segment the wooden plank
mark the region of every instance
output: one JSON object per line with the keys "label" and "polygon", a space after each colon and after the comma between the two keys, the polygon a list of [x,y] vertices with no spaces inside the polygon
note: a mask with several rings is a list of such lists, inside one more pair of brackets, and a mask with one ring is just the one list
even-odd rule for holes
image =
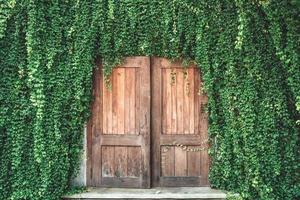
{"label": "wooden plank", "polygon": [[[107,108],[107,104],[106,100],[108,96],[108,94],[107,90],[105,86],[105,84],[101,84],[103,85],[101,89],[102,89],[103,93],[102,98],[101,96],[102,100],[102,110],[101,110],[103,118],[102,117],[102,121],[103,127],[102,125],[103,130],[102,134],[106,134],[108,133],[107,122],[107,114],[108,116]],[[101,82],[103,82],[103,78],[102,77]]]}
{"label": "wooden plank", "polygon": [[103,92],[103,94],[101,98],[102,98],[102,110],[101,110],[103,117],[102,119],[103,123],[103,132],[101,133],[105,134],[108,134],[108,125],[107,127],[108,123],[108,104],[107,99],[109,99],[109,94],[110,96],[108,89],[103,82],[104,81],[102,77],[101,80],[102,84],[102,88],[101,88]]}
{"label": "wooden plank", "polygon": [[130,68],[126,68],[128,69],[125,69],[125,86],[124,95],[124,132],[125,134],[129,134],[130,132],[130,120],[133,120],[130,117],[130,109],[131,111],[130,104],[130,100],[131,102],[130,96],[132,92],[131,90],[132,83],[131,85],[132,80],[130,74]]}
{"label": "wooden plank", "polygon": [[[105,86],[107,91],[106,96],[107,94],[106,98],[106,102],[105,107],[106,105],[107,111],[106,109],[107,113],[106,116],[103,116],[107,118],[107,134],[113,134],[113,115],[112,102],[112,98],[113,94],[112,93],[112,89],[109,89],[108,86]],[[113,80],[112,79],[112,75],[110,78],[110,79],[111,84]]]}
{"label": "wooden plank", "polygon": [[[176,89],[177,85],[177,73],[176,69],[171,69],[171,73],[174,73],[174,80],[171,80],[172,84],[170,85],[171,89],[171,122],[171,133],[173,134],[177,134],[177,98],[177,93]],[[169,76],[168,73],[167,76]]]}
{"label": "wooden plank", "polygon": [[[98,156],[98,162],[100,162],[98,167],[97,170],[99,170],[99,178],[97,178],[99,182],[99,180],[102,175],[101,167],[102,155],[101,153],[100,138],[102,134],[103,136],[103,114],[102,110],[103,106],[103,90],[100,89],[103,88],[103,81],[101,81],[102,73],[103,73],[102,70],[99,70],[99,72],[97,76],[97,85],[99,85],[96,89],[96,94],[99,104],[99,105],[97,108],[96,113],[99,113],[95,116],[97,116],[97,121],[96,123],[98,126],[96,130],[99,129],[100,133],[101,134],[99,138],[98,136],[97,143],[98,143],[97,152],[98,153],[93,156]],[[101,155],[96,155],[99,153]]]}
{"label": "wooden plank", "polygon": [[194,93],[194,134],[200,134],[199,130],[200,122],[200,118],[199,118],[201,114],[201,95],[200,97],[198,93],[199,91],[200,83],[200,79],[199,74],[197,69],[195,69],[194,74],[194,88],[195,86]]}
{"label": "wooden plank", "polygon": [[125,88],[125,69],[123,68],[119,68],[118,71],[118,86],[117,84],[118,93],[117,91],[118,97],[117,95],[118,103],[117,117],[118,121],[118,134],[124,134],[124,127],[125,129],[124,121],[125,123],[124,116],[125,116],[124,109],[125,109],[124,106],[125,96],[124,92]]}
{"label": "wooden plank", "polygon": [[[191,176],[200,176],[200,152],[194,152],[190,151],[187,153],[188,157],[187,161],[188,163],[188,174],[186,175]],[[190,148],[196,148],[196,146],[190,146]]]}
{"label": "wooden plank", "polygon": [[187,152],[183,150],[179,147],[175,147],[175,176],[187,176]]}
{"label": "wooden plank", "polygon": [[140,83],[141,76],[140,75],[140,70],[141,69],[137,68],[135,70],[135,77],[136,75],[135,82],[135,134],[139,134],[140,120],[139,118],[140,114]]}
{"label": "wooden plank", "polygon": [[122,177],[103,177],[101,186],[104,187],[112,187],[119,188],[117,187],[128,188],[139,188],[141,187],[141,183],[140,178]]}
{"label": "wooden plank", "polygon": [[150,61],[149,57],[142,57],[139,61],[141,66],[140,75],[141,79],[140,86],[140,111],[139,116],[140,122],[139,131],[143,138],[144,138],[141,149],[142,153],[143,169],[141,186],[145,188],[149,188],[150,186],[150,118],[151,107],[150,80]]}
{"label": "wooden plank", "polygon": [[147,56],[134,56],[130,57],[126,57],[122,63],[121,65],[115,67],[130,68],[139,68],[143,65],[145,64],[145,60],[149,60],[151,59]]}
{"label": "wooden plank", "polygon": [[127,168],[128,173],[128,177],[140,177],[141,175],[141,164],[142,158],[141,151],[140,147],[129,147],[127,148],[127,152],[128,166],[127,164],[128,170]]}
{"label": "wooden plank", "polygon": [[118,118],[119,104],[120,100],[118,98],[118,68],[114,69],[113,68],[112,79],[112,134],[118,134]]}
{"label": "wooden plank", "polygon": [[164,108],[166,109],[164,113],[165,113],[164,119],[165,117],[166,134],[171,134],[172,132],[172,94],[171,81],[170,72],[171,74],[171,69],[166,69],[164,70],[163,71],[163,77],[165,81],[163,90],[166,90],[166,96],[163,98],[166,98],[165,106],[164,104],[163,107]]}
{"label": "wooden plank", "polygon": [[161,177],[160,180],[160,184],[163,188],[165,186],[172,187],[185,187],[196,186],[200,185],[201,179],[201,177]]}
{"label": "wooden plank", "polygon": [[94,100],[93,111],[92,111],[94,114],[92,120],[93,118],[92,124],[93,122],[92,129],[92,145],[93,143],[92,150],[92,160],[93,164],[92,175],[91,185],[93,186],[98,184],[100,182],[101,172],[101,153],[100,140],[100,136],[102,133],[102,114],[101,110],[102,106],[102,97],[101,99],[102,92],[103,91],[99,89],[102,87],[100,79],[101,75],[101,70],[97,69],[99,70],[96,70],[95,80],[94,84],[97,86],[94,90]]}
{"label": "wooden plank", "polygon": [[[157,70],[156,68],[155,70],[152,74],[156,73],[161,72],[161,76],[158,77],[158,75],[153,75],[154,77],[154,81],[158,81],[161,80],[161,86],[159,82],[156,87],[156,85],[153,86],[153,90],[158,91],[162,90],[162,102],[157,102],[158,105],[156,106],[162,107],[161,116],[163,116],[159,118],[162,118],[162,132],[163,134],[167,134],[169,132],[168,127],[168,120],[170,120],[169,116],[168,116],[170,111],[168,111],[168,104],[167,85],[168,81],[166,75],[166,70],[162,70],[160,65],[159,64],[156,66],[151,66],[159,69]],[[152,97],[157,97],[157,95],[156,93],[152,93]],[[153,64],[155,61],[154,59]],[[159,104],[163,103],[162,104],[162,105]],[[156,103],[155,101],[154,103]]]}
{"label": "wooden plank", "polygon": [[195,69],[193,68],[192,67],[191,72],[188,77],[190,84],[190,91],[189,106],[190,112],[189,110],[190,115],[189,120],[190,118],[190,128],[189,130],[190,134],[195,134],[194,131],[194,109],[195,97],[194,93],[195,94],[194,77]]}
{"label": "wooden plank", "polygon": [[99,144],[98,139],[100,138],[99,136],[100,134],[94,127],[93,132],[93,147],[92,156],[93,164],[92,175],[92,179],[91,186],[95,186],[99,184],[100,183],[101,173],[101,149],[100,145],[96,145],[94,144]]}
{"label": "wooden plank", "polygon": [[[152,148],[152,153],[151,151],[152,159],[152,185],[155,187],[159,186],[159,178],[161,174],[161,160],[160,139],[160,135],[162,134],[162,127],[165,127],[165,124],[162,124],[162,113],[164,113],[164,110],[161,105],[163,97],[165,100],[165,95],[162,94],[163,86],[165,82],[162,79],[162,74],[161,63],[161,59],[156,57],[152,57],[151,60],[151,65],[152,63],[151,70],[152,77],[151,86],[152,107],[151,114],[152,112],[151,123],[151,130],[152,138],[151,136]],[[166,133],[165,130],[163,133]]]}
{"label": "wooden plank", "polygon": [[200,161],[201,163],[200,172],[203,179],[202,182],[203,184],[208,185],[209,183],[208,179],[209,167],[209,163],[208,152],[206,151],[201,151],[200,154],[201,161]]}
{"label": "wooden plank", "polygon": [[120,135],[103,135],[101,138],[100,145],[109,145],[126,146],[140,146],[142,143],[144,139],[144,137],[140,135],[129,135],[124,134]]}
{"label": "wooden plank", "polygon": [[125,71],[125,95],[124,102],[125,100],[124,106],[125,104],[124,108],[125,132],[127,134],[135,134],[135,120],[136,122],[135,113],[135,69],[133,68],[126,68]]}
{"label": "wooden plank", "polygon": [[170,60],[166,59],[167,58],[156,57],[156,60],[157,58],[160,62],[160,67],[163,68],[170,68],[171,67],[171,63]]}
{"label": "wooden plank", "polygon": [[161,149],[161,164],[162,176],[174,176],[175,172],[174,173],[175,165],[175,150],[174,146],[162,146]]}
{"label": "wooden plank", "polygon": [[131,87],[130,99],[129,97],[130,101],[129,105],[130,111],[130,120],[129,122],[130,126],[129,132],[130,130],[130,134],[136,134],[136,130],[135,125],[137,118],[136,120],[135,109],[135,98],[136,100],[135,93],[135,84],[136,74],[135,69],[130,69],[129,78]]}
{"label": "wooden plank", "polygon": [[191,72],[191,69],[189,68],[185,70],[186,74],[184,76],[184,94],[183,111],[183,122],[184,132],[185,134],[189,134],[190,119],[189,106],[190,101],[189,100],[191,87],[190,89],[190,81],[188,77]]}
{"label": "wooden plank", "polygon": [[112,146],[102,146],[102,152],[101,150],[102,158],[102,164],[101,162],[102,168],[102,177],[114,177],[115,172],[114,169],[114,154],[115,148]]}
{"label": "wooden plank", "polygon": [[177,111],[177,128],[176,133],[179,134],[184,134],[183,124],[185,120],[184,121],[183,112],[184,94],[184,76],[183,71],[184,70],[176,68],[177,78],[177,82],[176,86],[177,106],[176,113]]}
{"label": "wooden plank", "polygon": [[198,136],[200,135],[162,135],[160,138],[160,144],[163,145],[173,145],[175,141],[176,142],[185,145],[197,145],[202,142],[202,139]]}
{"label": "wooden plank", "polygon": [[117,146],[115,148],[115,161],[114,159],[115,175],[117,177],[126,177],[127,175],[127,147],[123,147]]}

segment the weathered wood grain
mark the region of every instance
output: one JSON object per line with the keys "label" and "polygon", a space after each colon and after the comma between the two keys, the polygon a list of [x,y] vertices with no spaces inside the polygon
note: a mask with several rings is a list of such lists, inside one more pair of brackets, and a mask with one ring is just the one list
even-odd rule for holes
{"label": "weathered wood grain", "polygon": [[88,125],[88,129],[89,159],[89,169],[87,173],[87,179],[88,186],[127,187],[141,187],[146,188],[150,187],[150,97],[150,61],[149,57],[132,57],[125,59],[123,64],[114,68],[110,80],[112,86],[110,90],[104,83],[102,71],[102,67],[99,63],[99,69],[94,71],[93,90],[94,100],[92,106],[92,115]]}
{"label": "weathered wood grain", "polygon": [[[121,187],[137,187],[150,188],[150,178],[153,186],[209,186],[208,178],[209,164],[210,160],[207,151],[196,152],[176,145],[180,144],[191,149],[206,146],[200,144],[207,139],[208,121],[207,113],[202,111],[207,103],[207,95],[198,92],[201,86],[201,76],[196,66],[192,65],[184,68],[180,61],[172,62],[164,58],[152,57],[150,62],[150,57],[130,57],[125,59],[124,63],[114,69],[110,80],[113,88],[109,89],[104,85],[101,63],[94,73],[93,84],[93,92],[94,100],[91,106],[92,115],[87,125],[87,140],[88,145],[87,178],[88,186]],[[150,144],[152,151],[150,155]],[[150,160],[152,161],[151,166],[150,170]]]}
{"label": "weathered wood grain", "polygon": [[[207,131],[208,127],[207,118],[200,111],[200,104],[207,102],[207,98],[202,95],[198,95],[199,88],[201,87],[201,82],[199,72],[194,64],[184,68],[179,60],[173,63],[164,58],[153,57],[151,60],[152,74],[152,121],[152,150],[153,160],[152,158],[153,174],[152,178],[154,186],[203,186],[208,184],[208,179],[209,159],[207,151],[198,152],[197,149],[201,149],[205,144],[201,145],[207,138]],[[176,145],[183,145],[182,147]]]}

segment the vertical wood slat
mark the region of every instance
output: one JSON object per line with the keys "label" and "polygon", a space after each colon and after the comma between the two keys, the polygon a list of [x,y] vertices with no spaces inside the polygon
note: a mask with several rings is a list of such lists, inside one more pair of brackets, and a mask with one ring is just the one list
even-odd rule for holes
{"label": "vertical wood slat", "polygon": [[160,186],[159,178],[162,174],[161,154],[160,139],[160,134],[167,133],[165,129],[166,125],[166,121],[162,121],[166,119],[165,116],[166,110],[165,112],[166,104],[162,100],[166,98],[166,94],[163,92],[166,92],[165,88],[166,82],[164,74],[163,76],[165,70],[161,69],[162,64],[160,58],[152,57],[151,60],[151,85],[152,91],[151,89],[152,106],[151,127],[151,131],[152,135],[151,139],[152,145],[152,153],[151,151],[152,159],[152,183],[154,187]]}
{"label": "vertical wood slat", "polygon": [[93,166],[92,172],[91,185],[97,185],[98,182],[100,182],[101,170],[101,156],[100,135],[103,129],[102,120],[102,114],[101,110],[102,106],[102,97],[101,99],[102,94],[102,90],[99,89],[102,88],[101,73],[101,69],[97,68],[95,77],[95,82],[94,82],[96,86],[99,86],[94,89],[94,98],[93,111],[95,114],[92,118],[92,144],[96,144],[92,146],[92,153],[91,157]]}
{"label": "vertical wood slat", "polygon": [[150,186],[150,123],[151,117],[150,119],[151,105],[151,97],[150,82],[151,84],[150,77],[150,61],[149,57],[144,59],[140,60],[140,79],[141,77],[140,86],[140,112],[139,119],[140,127],[139,125],[140,134],[144,137],[141,149],[142,151],[143,170],[141,186],[145,188],[149,188]]}
{"label": "vertical wood slat", "polygon": [[112,77],[112,134],[118,134],[118,113],[119,105],[118,92],[118,73],[119,68],[117,68],[113,70]]}
{"label": "vertical wood slat", "polygon": [[174,146],[162,146],[161,149],[161,176],[174,176],[175,174],[175,150]]}
{"label": "vertical wood slat", "polygon": [[187,176],[187,169],[188,165],[187,160],[187,152],[183,150],[179,147],[175,147],[175,176]]}
{"label": "vertical wood slat", "polygon": [[194,119],[194,128],[193,133],[196,134],[202,134],[198,131],[200,130],[199,125],[200,127],[200,117],[199,117],[201,114],[201,99],[198,93],[199,92],[200,82],[200,76],[197,69],[195,69],[194,74],[194,115],[193,113]]}
{"label": "vertical wood slat", "polygon": [[[101,78],[102,87],[101,87],[103,92],[102,99],[102,107],[103,119],[102,117],[103,125],[103,134],[112,134],[112,92],[104,82],[103,77],[104,79],[103,74]],[[109,81],[112,81],[112,78],[110,78],[111,80]]]}
{"label": "vertical wood slat", "polygon": [[195,134],[194,131],[194,116],[195,118],[194,111],[194,106],[195,98],[194,94],[195,94],[194,78],[195,70],[193,67],[191,70],[191,73],[188,78],[189,78],[190,86],[190,91],[189,106],[190,112],[189,110],[190,115],[189,119],[190,123],[189,133],[191,134]]}
{"label": "vertical wood slat", "polygon": [[109,133],[108,128],[108,124],[109,118],[108,120],[109,112],[108,106],[109,104],[109,99],[110,93],[108,89],[104,83],[103,78],[101,80],[102,84],[102,88],[103,94],[101,98],[102,98],[102,111],[101,111],[103,116],[102,120],[103,124],[103,134],[107,134]]}
{"label": "vertical wood slat", "polygon": [[135,134],[135,119],[136,121],[135,114],[135,77],[135,70],[134,68],[130,68],[125,70],[125,78],[124,82],[125,86],[124,109],[124,115],[125,125],[124,123],[125,129],[125,133],[128,134]]}
{"label": "vertical wood slat", "polygon": [[[200,165],[201,167],[200,158],[200,152],[193,152],[191,151],[187,153],[188,159],[187,157],[188,167],[188,174],[186,175],[191,176],[200,176]],[[193,148],[197,148],[194,146],[190,147]]]}
{"label": "vertical wood slat", "polygon": [[115,167],[114,163],[115,157],[115,148],[112,146],[103,146],[102,149],[102,153],[101,151],[102,157],[102,161],[101,166],[102,164],[102,176],[105,177],[114,177],[115,175]]}
{"label": "vertical wood slat", "polygon": [[190,93],[191,89],[189,75],[190,77],[191,72],[191,68],[187,68],[186,71],[187,74],[186,75],[184,78],[184,93],[183,114],[184,118],[183,122],[184,132],[185,134],[189,134],[190,133],[189,129],[190,125],[190,108],[189,103],[190,103],[189,99],[191,94]]}
{"label": "vertical wood slat", "polygon": [[183,70],[179,68],[176,69],[177,75],[176,93],[177,109],[176,107],[177,117],[177,128],[176,133],[179,134],[184,134],[183,124],[185,120],[183,116],[183,110],[184,92],[184,77]]}
{"label": "vertical wood slat", "polygon": [[166,125],[165,123],[166,129],[166,134],[171,134],[172,130],[172,99],[171,80],[170,76],[171,70],[169,69],[165,69],[163,73],[163,75],[165,79],[163,91],[164,89],[166,92],[166,97],[165,95],[166,100],[166,104],[165,109],[167,110],[163,113],[167,114],[163,117],[167,118],[165,119]]}
{"label": "vertical wood slat", "polygon": [[117,146],[115,147],[114,162],[114,172],[116,177],[126,177],[127,175],[127,147],[123,147]]}
{"label": "vertical wood slat", "polygon": [[131,98],[132,88],[131,90],[132,81],[132,77],[130,77],[130,69],[126,69],[125,74],[125,78],[126,82],[124,88],[125,88],[124,93],[124,132],[125,134],[129,134],[130,132],[130,109],[131,111],[130,102],[132,101]]}
{"label": "vertical wood slat", "polygon": [[139,177],[141,174],[141,159],[142,161],[141,149],[138,147],[128,147],[127,150],[127,167],[128,177]]}
{"label": "vertical wood slat", "polygon": [[204,151],[200,152],[200,172],[203,182],[204,185],[208,185],[209,183],[208,179],[209,167],[209,160],[208,153],[207,151]]}
{"label": "vertical wood slat", "polygon": [[118,110],[117,114],[118,124],[118,128],[117,130],[118,134],[124,134],[124,127],[125,129],[124,122],[124,105],[125,97],[124,92],[125,88],[125,68],[119,68],[118,71],[118,83],[117,87],[118,91],[117,94],[118,94],[117,98],[118,102]]}
{"label": "vertical wood slat", "polygon": [[[171,72],[175,73],[175,79],[171,85],[170,83],[171,93],[171,133],[173,134],[177,134],[177,95],[176,91],[177,85],[177,76],[178,76],[176,68],[173,71],[171,68]],[[169,74],[166,76],[170,76]]]}
{"label": "vertical wood slat", "polygon": [[136,134],[139,134],[140,120],[139,122],[140,105],[140,78],[141,80],[140,74],[140,70],[141,69],[137,68],[133,71],[135,71],[135,78],[136,76],[135,81],[135,130]]}
{"label": "vertical wood slat", "polygon": [[[106,97],[106,104],[105,104],[102,106],[106,106],[107,110],[107,116],[106,114],[107,122],[107,133],[109,134],[113,134],[113,117],[112,110],[113,112],[112,103],[112,89],[107,88],[107,86],[105,86],[108,93]],[[112,77],[110,77],[110,81],[112,82]]]}
{"label": "vertical wood slat", "polygon": [[[167,99],[168,101],[167,94],[167,83],[168,81],[166,75],[166,71],[165,69],[161,69],[158,64],[158,66],[157,66],[158,70],[155,70],[152,74],[156,73],[161,72],[162,75],[156,79],[157,76],[154,75],[153,77],[155,78],[154,81],[157,81],[161,79],[161,83],[157,83],[160,84],[159,87],[159,89],[155,84],[152,88],[152,90],[159,90],[160,92],[160,88],[161,86],[162,96],[162,106],[158,106],[162,108],[161,114],[162,128],[162,132],[163,134],[167,134],[169,131],[167,127],[168,126],[168,122],[167,119],[169,119],[168,116],[168,104]],[[152,95],[152,98],[157,96],[154,92]],[[156,68],[156,65],[152,67]],[[155,59],[154,61],[156,61]]]}
{"label": "vertical wood slat", "polygon": [[[136,102],[135,93],[135,82],[136,76],[135,69],[130,69],[129,72],[130,72],[129,77],[128,79],[132,79],[131,86],[132,92],[130,96],[130,102],[129,106],[130,110],[130,114],[129,119],[130,119],[129,124],[130,122],[130,128],[129,130],[131,134],[136,134],[136,127],[135,129],[136,120],[138,120],[138,118],[136,118],[135,111],[135,100]],[[128,81],[127,78],[126,81]]]}

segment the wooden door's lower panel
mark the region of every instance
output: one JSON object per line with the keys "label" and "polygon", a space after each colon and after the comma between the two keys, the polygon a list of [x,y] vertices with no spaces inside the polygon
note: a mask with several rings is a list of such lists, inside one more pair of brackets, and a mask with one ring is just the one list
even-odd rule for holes
{"label": "wooden door's lower panel", "polygon": [[101,187],[116,187],[133,188],[140,188],[141,186],[141,178],[131,178],[125,177],[121,178],[103,177],[101,181]]}
{"label": "wooden door's lower panel", "polygon": [[187,187],[200,186],[198,185],[205,186],[210,186],[207,183],[206,179],[201,177],[161,177],[159,178],[160,186],[163,187]]}

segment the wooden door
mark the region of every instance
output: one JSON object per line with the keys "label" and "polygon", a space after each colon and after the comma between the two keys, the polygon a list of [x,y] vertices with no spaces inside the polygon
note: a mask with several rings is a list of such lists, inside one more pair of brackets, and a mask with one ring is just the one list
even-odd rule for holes
{"label": "wooden door", "polygon": [[94,101],[92,107],[92,115],[88,125],[88,134],[87,139],[88,143],[87,180],[88,186],[115,187],[129,187],[146,188],[150,187],[150,57],[128,57],[122,65],[114,69],[110,81],[112,87],[110,90],[104,82],[101,64],[94,74]]}
{"label": "wooden door", "polygon": [[207,103],[207,97],[203,93],[201,89],[201,79],[199,71],[194,64],[184,69],[180,62],[172,63],[168,60],[163,58],[151,58],[152,78],[152,148],[152,174],[154,186],[209,186],[208,180],[209,160],[207,149],[207,136],[208,124],[207,115],[205,111],[205,107]]}

